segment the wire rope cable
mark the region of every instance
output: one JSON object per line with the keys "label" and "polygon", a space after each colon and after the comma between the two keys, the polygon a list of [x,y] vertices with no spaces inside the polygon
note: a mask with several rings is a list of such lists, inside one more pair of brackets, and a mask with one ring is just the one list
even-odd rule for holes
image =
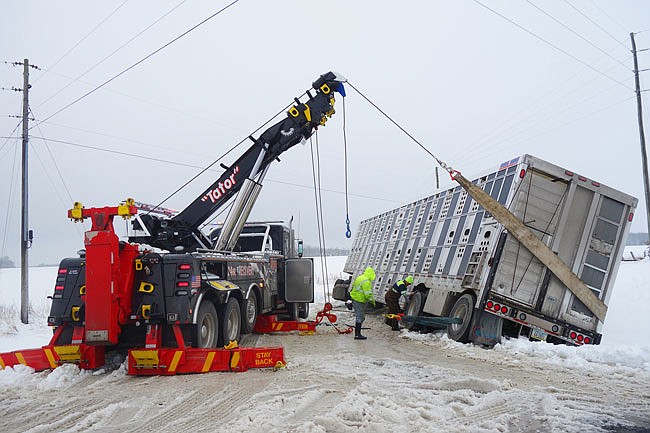
{"label": "wire rope cable", "polygon": [[[310,147],[311,155],[312,173],[314,188],[314,198],[317,224],[321,270],[323,285],[323,290],[324,302],[329,303],[329,289],[326,277],[326,268],[325,245],[322,216],[322,197],[320,194],[320,162],[319,158],[317,132],[314,138],[310,137]],[[314,148],[316,148],[316,153],[314,153]]]}
{"label": "wire rope cable", "polygon": [[345,201],[346,221],[345,219],[346,227],[346,238],[351,238],[352,233],[350,227],[349,209],[348,190],[348,161],[347,146],[346,123],[346,112],[345,97],[342,101],[343,107],[343,129],[344,151],[344,172],[345,194]]}
{"label": "wire rope cable", "polygon": [[367,97],[348,80],[347,84],[352,88],[364,99],[384,116],[405,134],[413,141],[423,150],[428,154],[444,169],[449,173],[452,174],[456,171],[453,168],[440,159],[435,155],[414,137],[379,107]]}

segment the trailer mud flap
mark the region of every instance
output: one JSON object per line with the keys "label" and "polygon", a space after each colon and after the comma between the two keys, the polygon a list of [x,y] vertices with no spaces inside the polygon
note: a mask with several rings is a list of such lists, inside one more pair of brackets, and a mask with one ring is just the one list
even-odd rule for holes
{"label": "trailer mud flap", "polygon": [[491,347],[499,343],[501,337],[503,320],[503,319],[492,314],[485,313],[479,310],[475,310],[473,317],[469,339],[476,344],[485,345]]}

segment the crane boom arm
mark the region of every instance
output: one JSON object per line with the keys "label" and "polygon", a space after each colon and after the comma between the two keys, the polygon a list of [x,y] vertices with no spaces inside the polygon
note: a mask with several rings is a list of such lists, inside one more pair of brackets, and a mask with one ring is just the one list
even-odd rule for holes
{"label": "crane boom arm", "polygon": [[[308,100],[303,103],[295,97],[296,104],[289,109],[285,118],[267,129],[256,139],[250,137],[253,143],[231,166],[223,166],[226,170],[217,180],[206,189],[191,203],[172,219],[160,219],[151,215],[143,215],[141,219],[150,235],[145,237],[130,237],[132,241],[145,243],[158,248],[169,250],[181,248],[186,251],[212,247],[212,243],[198,228],[205,222],[237,193],[241,190],[247,179],[253,182],[260,182],[268,166],[284,152],[295,145],[307,139],[334,114],[334,92],[338,92],[345,97],[343,83],[347,80],[337,73],[329,72],[320,76],[312,85],[315,95],[307,90]],[[248,203],[249,210],[253,203]]]}

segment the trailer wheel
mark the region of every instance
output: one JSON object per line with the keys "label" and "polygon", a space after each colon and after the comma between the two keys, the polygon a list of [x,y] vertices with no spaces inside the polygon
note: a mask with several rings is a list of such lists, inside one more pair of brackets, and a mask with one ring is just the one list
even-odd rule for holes
{"label": "trailer wheel", "polygon": [[241,334],[248,334],[252,332],[255,326],[257,318],[257,311],[258,305],[257,296],[254,290],[251,290],[248,298],[243,301],[241,310],[242,314],[242,323]]}
{"label": "trailer wheel", "polygon": [[201,303],[197,316],[197,323],[193,342],[195,347],[202,348],[213,348],[217,346],[219,331],[219,325],[217,313],[213,304],[208,299]]}
{"label": "trailer wheel", "polygon": [[457,300],[452,309],[449,316],[452,318],[460,318],[463,322],[459,324],[449,324],[447,328],[448,337],[456,341],[464,343],[469,341],[468,337],[474,309],[475,298],[472,294],[466,293]]}
{"label": "trailer wheel", "polygon": [[[423,311],[424,303],[424,294],[420,292],[415,292],[409,298],[405,305],[405,316],[421,316]],[[422,325],[417,324],[412,322],[408,322],[407,328],[412,331],[417,331],[422,329]]]}
{"label": "trailer wheel", "polygon": [[221,320],[219,345],[227,345],[231,341],[237,341],[240,339],[241,329],[241,312],[239,304],[235,297],[230,297],[225,305],[221,305],[219,309],[219,316]]}

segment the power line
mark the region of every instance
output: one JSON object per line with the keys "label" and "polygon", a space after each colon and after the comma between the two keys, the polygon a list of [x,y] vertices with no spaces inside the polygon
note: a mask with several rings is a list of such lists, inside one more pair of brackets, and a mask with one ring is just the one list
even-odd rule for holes
{"label": "power line", "polygon": [[[536,134],[530,135],[525,138],[529,141],[550,133],[554,131],[581,120],[585,119],[628,101],[632,100],[636,96],[630,96],[623,99],[598,109],[592,111],[586,114],[563,123],[559,124],[552,128],[548,128]],[[482,155],[476,152],[468,152],[465,148],[462,153],[462,160],[468,164],[471,162],[484,160],[486,155]],[[490,154],[513,146],[507,143],[515,137],[511,137],[491,145],[489,147]],[[522,138],[519,142],[524,141]]]}
{"label": "power line", "polygon": [[590,0],[590,3],[602,13],[606,16],[622,30],[626,32],[630,30],[627,29],[623,26],[609,14],[592,0]]}
{"label": "power line", "polygon": [[581,64],[611,80],[628,89],[634,90],[621,82],[597,69],[591,65],[581,60],[572,54],[545,39],[531,31],[509,18],[489,7],[482,3],[478,0],[474,0],[474,2],[517,27],[539,40],[564,54],[569,57],[575,60]]}
{"label": "power line", "polygon": [[[245,142],[249,138],[244,139],[207,167],[200,166],[176,161],[150,157],[131,153],[107,149],[68,141],[42,137],[43,136],[30,135],[30,139],[46,140],[53,143],[59,143],[81,148],[135,158],[174,165],[177,166],[202,169],[201,171],[173,193],[168,196],[165,200],[156,206],[160,206],[197,178],[212,168],[216,163],[220,161],[228,154],[234,150],[240,145]],[[399,201],[366,195],[350,193],[349,195],[361,198],[397,203]],[[267,178],[266,180],[270,182],[303,188],[312,189],[313,186],[304,185],[283,181],[274,180]],[[323,189],[323,191],[339,194],[345,194],[345,192],[328,189]],[[12,137],[0,137],[0,139],[5,138],[14,138]]]}
{"label": "power line", "polygon": [[221,9],[202,21],[180,35],[176,37],[151,53],[127,68],[90,91],[86,93],[72,102],[45,118],[43,121],[46,121],[70,107],[96,91],[108,84],[127,72],[172,44],[224,11],[239,1],[240,0],[234,0],[234,1]]}
{"label": "power line", "polygon": [[[70,194],[66,187],[66,191],[69,197],[67,204],[65,200],[61,196],[58,189],[54,186],[55,184],[54,180],[50,175],[44,162],[39,153],[39,149],[32,145],[32,149],[37,158],[38,161],[43,168],[43,172],[45,173],[51,184],[53,189],[61,204],[63,209],[69,209],[69,204],[75,201],[70,197]],[[81,230],[77,224],[74,224],[75,227],[80,236],[83,236],[83,231],[86,230]],[[82,226],[87,229],[87,222],[82,220]],[[50,151],[50,156],[54,163],[54,161]],[[49,148],[47,148],[47,149],[49,153]],[[58,172],[58,166],[57,169]],[[60,177],[60,171],[59,174]]]}
{"label": "power line", "polygon": [[[478,147],[491,141],[498,141],[500,136],[502,136],[520,125],[512,125],[498,132],[499,128],[515,120],[516,118],[534,105],[541,105],[537,103],[551,94],[545,92],[542,96],[538,98],[526,107],[522,108],[508,119],[502,122],[472,145]],[[531,113],[519,118],[518,123],[533,118],[536,120],[540,119],[538,112],[550,109],[555,103],[568,96],[579,91],[581,88],[585,87],[598,78],[594,77],[588,81],[582,81],[580,86],[572,89],[571,91],[559,96],[545,105],[537,112],[531,112]],[[582,100],[585,101],[613,88],[610,88],[600,91],[595,95]],[[567,82],[580,75],[579,73],[559,84],[557,88]],[[554,110],[554,116],[559,112],[566,111],[568,108],[560,110]],[[525,129],[516,134],[518,135],[527,131]],[[633,79],[630,76],[629,80]],[[535,123],[539,124],[540,122]]]}
{"label": "power line", "polygon": [[615,41],[620,44],[628,50],[630,49],[626,46],[626,45],[621,42],[614,36],[602,27],[572,4],[567,0],[564,0],[567,4],[586,19],[597,27],[609,36]]}
{"label": "power line", "polygon": [[544,14],[553,20],[557,23],[561,25],[572,33],[580,38],[610,58],[624,67],[629,70],[629,67],[619,60],[608,53],[574,30],[567,25],[557,19],[549,13],[541,8],[535,4],[531,0],[527,0],[527,2]]}
{"label": "power line", "polygon": [[18,127],[22,125],[22,119],[14,128],[9,135],[10,136],[4,137],[0,137],[0,139],[5,137],[5,141],[1,147],[0,145],[0,152],[2,151],[9,141],[10,140],[14,138],[13,136],[12,138],[13,133],[18,129]]}
{"label": "power line", "polygon": [[[112,16],[130,0],[125,0],[107,16],[88,33],[81,39],[71,48],[53,64],[50,68],[51,69],[53,68],[60,62],[93,33]],[[33,82],[35,83],[38,82],[46,73]]]}
{"label": "power line", "polygon": [[512,134],[508,137],[504,137],[500,139],[496,138],[492,141],[497,142],[501,141],[503,142],[507,141],[511,141],[517,137],[525,134],[537,126],[543,124],[549,120],[556,118],[575,107],[579,107],[591,99],[595,98],[601,94],[610,90],[617,85],[613,85],[609,88],[603,90],[596,94],[589,97],[583,99],[561,110],[557,110],[545,117],[537,117],[534,119],[538,121],[533,124],[526,127],[526,128]]}
{"label": "power line", "polygon": [[[49,154],[51,160],[54,165],[59,177],[71,203],[74,201],[72,197],[65,181],[53,155],[49,147],[47,139],[43,139],[45,147]],[[42,137],[44,135],[39,125],[37,125]],[[35,115],[29,106],[29,110],[35,118]]]}
{"label": "power line", "polygon": [[144,29],[130,39],[112,52],[107,56],[102,59],[96,63],[94,65],[58,91],[42,102],[37,106],[37,108],[43,105],[69,87],[75,82],[79,80],[122,49],[140,36],[152,27],[170,14],[188,0],[183,0],[178,4]]}
{"label": "power line", "polygon": [[[215,120],[211,118],[199,116],[193,113],[188,113],[176,108],[153,102],[122,92],[108,88],[106,91],[128,98],[135,101],[155,107],[164,109],[168,111],[181,114],[185,116],[195,118],[201,120],[208,120],[211,124],[215,124],[224,127],[231,127],[231,126]],[[76,128],[65,125],[57,124],[53,122],[49,122],[45,119],[40,121],[40,123],[47,123],[73,129]],[[49,72],[51,73],[67,79],[74,80],[73,78],[67,75],[52,71]],[[88,81],[80,80],[76,80],[81,83],[95,86],[96,84]],[[87,132],[93,132],[88,130],[78,129]],[[35,126],[30,126],[31,130]]]}
{"label": "power line", "polygon": [[[9,197],[6,209],[5,225],[3,230],[2,249],[2,256],[4,256],[6,246],[6,242],[10,217],[9,219],[10,210],[12,207],[11,203],[13,196],[13,189],[15,180],[15,169],[18,164],[16,163],[17,159],[18,151],[18,146],[14,146],[14,162],[12,165],[11,180],[8,184],[9,188]],[[17,141],[19,137],[15,137]]]}

